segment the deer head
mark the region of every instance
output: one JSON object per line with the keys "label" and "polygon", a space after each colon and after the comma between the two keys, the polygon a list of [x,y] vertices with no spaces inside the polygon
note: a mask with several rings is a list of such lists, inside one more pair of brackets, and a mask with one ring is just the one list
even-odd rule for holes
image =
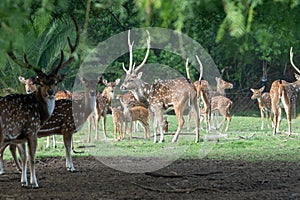
{"label": "deer head", "polygon": [[135,67],[135,62],[133,65],[132,56],[133,58],[132,51],[134,42],[131,43],[130,38],[130,29],[128,32],[128,38],[129,54],[130,58],[129,63],[129,67],[127,71],[123,62],[123,69],[126,73],[126,76],[123,83],[120,88],[123,91],[134,90],[138,88],[143,84],[142,80],[141,82],[142,72],[138,72],[144,65],[146,62],[149,55],[150,49],[150,33],[147,31],[146,31],[148,36],[147,39],[147,49],[146,54],[142,62],[139,66]]}
{"label": "deer head", "polygon": [[26,79],[24,77],[20,76],[18,78],[21,83],[25,85],[25,90],[27,94],[29,94],[37,90],[36,87],[36,85],[34,83],[35,79],[34,81],[35,77],[33,77]]}
{"label": "deer head", "polygon": [[117,79],[113,82],[109,82],[105,79],[104,78],[103,83],[106,86],[103,92],[104,93],[111,99],[114,99],[114,91],[115,87],[119,84],[120,80],[121,79]]}
{"label": "deer head", "polygon": [[253,95],[251,97],[252,100],[256,99],[261,98],[262,94],[263,90],[264,92],[265,86],[264,86],[259,89],[252,89],[254,88],[249,89],[253,92]]}

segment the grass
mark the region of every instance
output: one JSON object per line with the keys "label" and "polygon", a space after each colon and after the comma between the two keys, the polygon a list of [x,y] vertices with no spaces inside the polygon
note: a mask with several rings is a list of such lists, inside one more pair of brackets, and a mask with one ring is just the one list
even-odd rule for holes
{"label": "grass", "polygon": [[[186,134],[186,125],[177,143],[172,145],[171,141],[173,136],[170,134],[166,135],[164,143],[158,143],[154,144],[152,138],[150,141],[143,139],[144,132],[134,133],[134,139],[115,142],[111,140],[113,137],[113,128],[111,116],[109,114],[107,122],[107,129],[109,140],[108,142],[98,141],[94,141],[91,143],[86,143],[87,133],[87,125],[84,126],[82,130],[74,135],[75,147],[78,151],[84,151],[84,153],[78,154],[73,154],[73,156],[93,156],[110,157],[119,156],[142,157],[158,157],[168,159],[176,159],[180,158],[189,159],[201,158],[210,159],[236,160],[259,161],[293,161],[295,162],[300,160],[300,123],[299,119],[292,120],[293,135],[289,137],[285,134],[272,135],[272,129],[266,126],[265,130],[260,130],[261,122],[259,116],[253,116],[249,117],[243,116],[233,116],[231,125],[228,132],[228,138],[217,141],[204,141],[205,130],[200,132],[201,142],[196,144],[194,143],[195,133]],[[46,138],[39,139],[37,153],[37,158],[48,157],[58,157],[65,158],[65,152],[62,141],[62,136],[55,136],[58,142],[58,146],[55,150],[53,147],[46,149]],[[168,116],[169,132],[175,132],[177,127],[177,121],[175,116]],[[286,119],[282,119],[281,130],[286,131],[287,127]],[[7,149],[4,155],[4,159],[11,159],[10,153]],[[102,125],[100,122],[100,128],[102,131]],[[91,137],[94,137],[94,130]],[[103,134],[101,130],[100,138]],[[241,136],[246,138],[242,140]],[[87,148],[78,148],[84,146]]]}

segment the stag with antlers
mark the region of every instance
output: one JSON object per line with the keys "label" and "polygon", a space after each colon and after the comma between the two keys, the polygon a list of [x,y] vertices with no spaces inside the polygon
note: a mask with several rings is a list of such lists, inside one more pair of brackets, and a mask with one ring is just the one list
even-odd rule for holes
{"label": "stag with antlers", "polygon": [[[291,110],[292,104],[294,104],[296,100],[297,94],[296,88],[299,88],[300,84],[300,79],[299,79],[292,83],[289,83],[283,80],[277,80],[272,83],[270,91],[271,103],[273,115],[273,121],[274,125],[273,130],[273,135],[276,135],[277,132],[279,132],[279,128],[281,120],[281,111],[282,107],[283,107],[286,113],[288,124],[288,135],[291,135],[292,131],[291,122]],[[291,46],[290,53],[290,62],[293,68],[300,74],[300,71],[293,62],[293,55],[292,48]]]}
{"label": "stag with antlers", "polygon": [[128,37],[129,55],[130,55],[129,62],[129,69],[127,70],[123,63],[123,68],[126,73],[126,76],[123,83],[120,87],[122,91],[132,91],[135,96],[139,101],[146,102],[149,106],[150,111],[154,114],[154,142],[157,143],[157,129],[160,133],[160,138],[159,142],[164,142],[164,136],[163,125],[164,127],[163,110],[169,106],[173,106],[178,122],[178,127],[176,132],[171,142],[176,142],[181,131],[184,123],[183,112],[186,106],[189,105],[193,111],[193,114],[196,126],[196,137],[195,141],[198,142],[199,140],[199,110],[197,104],[197,98],[195,89],[193,85],[185,78],[178,78],[166,81],[161,81],[151,84],[146,83],[141,79],[142,75],[142,72],[137,72],[142,68],[146,62],[149,54],[150,48],[150,34],[147,30],[147,49],[145,58],[139,66],[135,67],[132,61],[133,53],[132,51],[133,47],[133,43],[130,42],[130,31],[128,31]]}
{"label": "stag with antlers", "polygon": [[[31,77],[27,79],[21,76],[18,77],[18,78],[21,83],[25,85],[25,90],[27,94],[29,94],[36,91],[36,85],[34,83],[34,79],[35,81],[36,77]],[[72,99],[72,93],[70,91],[64,90],[60,90],[62,91],[57,91],[55,95],[55,99],[56,101],[62,99]],[[52,136],[53,144],[53,148],[56,148],[56,142],[55,135]],[[50,135],[47,139],[46,148],[49,148],[50,146]]]}
{"label": "stag with antlers", "polygon": [[[76,171],[72,160],[71,151],[72,142],[73,134],[77,132],[82,128],[88,117],[91,114],[95,107],[96,101],[96,93],[98,85],[102,83],[102,75],[100,75],[97,80],[89,80],[86,78],[80,76],[80,80],[85,86],[85,91],[83,99],[75,100],[62,99],[56,101],[55,106],[53,113],[49,119],[45,123],[37,133],[38,138],[53,135],[61,135],[63,136],[65,151],[66,149],[66,164],[67,170],[72,172]],[[18,169],[18,160],[16,160],[16,149],[12,149],[13,144],[10,149],[15,160]],[[1,155],[0,164],[0,170],[3,173],[3,166],[1,166],[2,162],[2,157]],[[22,147],[18,146],[19,150],[23,151]]]}
{"label": "stag with antlers", "polygon": [[[0,118],[0,147],[1,149],[10,144],[21,144],[28,143],[28,148],[30,172],[30,184],[35,188],[39,187],[36,176],[35,165],[35,158],[37,143],[37,133],[39,130],[51,116],[54,110],[55,104],[55,94],[57,90],[57,83],[63,80],[64,75],[58,75],[58,71],[62,68],[70,64],[74,59],[72,55],[65,62],[63,52],[61,49],[61,56],[59,64],[48,74],[45,73],[40,69],[29,64],[25,53],[24,56],[24,61],[20,61],[11,50],[7,54],[14,62],[22,67],[33,70],[38,77],[34,83],[39,86],[36,92],[29,94],[13,94],[0,98],[0,107],[1,111]],[[27,156],[25,151],[23,151],[21,157],[22,167],[21,184],[24,188],[28,186],[27,175]],[[74,52],[77,46],[78,42],[73,46],[69,37],[68,38],[68,43],[71,50],[71,54]],[[78,27],[76,22],[72,17],[76,28],[76,33],[78,33]],[[77,34],[76,41],[79,41],[79,34]]]}

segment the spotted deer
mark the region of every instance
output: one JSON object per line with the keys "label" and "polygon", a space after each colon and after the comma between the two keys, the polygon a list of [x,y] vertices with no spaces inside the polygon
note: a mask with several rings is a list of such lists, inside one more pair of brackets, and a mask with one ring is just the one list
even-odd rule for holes
{"label": "spotted deer", "polygon": [[216,77],[215,79],[217,83],[217,87],[216,94],[212,95],[215,96],[219,96],[219,95],[223,96],[227,95],[225,93],[225,89],[231,89],[233,88],[233,84],[224,80],[220,77]]}
{"label": "spotted deer", "polygon": [[[40,69],[29,64],[26,54],[24,54],[23,61],[19,60],[14,54],[13,50],[8,51],[7,53],[10,59],[20,66],[34,71],[38,77],[34,80],[34,84],[38,86],[37,91],[30,94],[13,94],[0,98],[0,111],[1,109],[0,118],[0,149],[2,149],[9,144],[23,144],[27,141],[28,146],[30,177],[30,184],[34,189],[39,187],[36,176],[35,165],[35,158],[37,143],[37,134],[40,129],[50,117],[53,113],[55,105],[55,94],[57,90],[57,84],[63,80],[64,75],[57,75],[60,69],[72,63],[74,59],[73,54],[79,42],[79,32],[77,24],[74,18],[72,18],[74,22],[76,30],[76,42],[73,46],[69,37],[68,38],[68,43],[71,50],[71,56],[64,62],[64,54],[62,50],[61,51],[60,61],[56,67],[48,74],[45,73]],[[21,155],[22,172],[21,179],[21,183],[22,187],[28,187],[27,174],[27,156],[24,150]],[[1,152],[1,158],[3,153]]]}
{"label": "spotted deer", "polygon": [[[89,80],[83,77],[80,77],[81,83],[85,84],[85,88],[84,98],[79,100],[73,100],[63,99],[55,101],[55,107],[52,115],[51,116],[40,129],[37,134],[38,138],[44,137],[52,135],[62,135],[66,152],[66,164],[67,170],[72,172],[76,171],[72,159],[71,152],[72,140],[73,134],[77,132],[82,128],[88,117],[95,108],[96,100],[96,93],[98,85],[101,81],[102,76],[100,75],[97,80]],[[14,149],[12,152],[13,157],[15,158],[16,150]],[[15,159],[16,165],[18,165],[18,160]],[[0,169],[4,167],[0,165]],[[16,148],[15,144],[14,148]],[[2,161],[2,155],[1,158]]]}
{"label": "spotted deer", "polygon": [[[147,108],[148,108],[145,104],[139,101],[134,97],[133,93],[129,91],[129,92],[122,94],[118,94],[116,97],[116,99],[120,100],[121,104],[123,108],[123,110],[125,106],[131,108],[137,106],[141,106]],[[138,127],[139,125],[139,121],[134,121],[133,124],[134,130],[132,131],[137,132],[138,132],[139,128]],[[148,111],[151,121],[153,121],[153,117],[152,116]]]}
{"label": "spotted deer", "polygon": [[[63,66],[61,65],[56,66],[49,75],[42,72],[42,70],[34,67],[28,63],[26,56],[24,56],[25,63],[18,60],[12,51],[7,53],[11,59],[21,66],[29,69],[33,69],[39,77],[35,80],[35,84],[39,85],[36,92],[29,94],[13,94],[0,98],[0,107],[1,111],[0,118],[1,118],[0,123],[1,127],[0,132],[0,148],[2,148],[8,144],[28,143],[28,149],[30,169],[30,184],[35,188],[39,187],[36,176],[35,167],[35,157],[37,142],[37,133],[41,127],[49,118],[52,114],[55,106],[55,95],[57,88],[57,83],[63,80],[63,76],[56,75],[61,67]],[[25,150],[21,156],[22,167],[21,184],[24,188],[28,186],[27,177],[27,158]]]}
{"label": "spotted deer", "polygon": [[[297,94],[297,89],[299,88],[300,84],[300,79],[299,79],[292,83],[289,83],[283,80],[276,80],[272,83],[270,91],[271,103],[273,115],[273,121],[274,125],[273,130],[273,135],[276,135],[277,132],[279,132],[279,128],[281,120],[281,110],[283,107],[286,113],[288,124],[288,135],[291,135],[292,131],[291,122],[291,110],[292,104],[294,104],[296,100]],[[292,48],[291,46],[290,53],[290,62],[293,68],[300,74],[300,71],[293,62],[293,55]]]}
{"label": "spotted deer", "polygon": [[[206,132],[208,133],[210,129],[210,121],[211,105],[209,93],[211,89],[210,85],[209,84],[206,80],[202,80],[203,72],[203,67],[201,61],[200,61],[197,56],[198,62],[200,65],[200,75],[198,80],[193,83],[196,90],[197,97],[197,101],[201,101],[203,105],[202,114],[203,114],[206,125]],[[190,128],[190,121],[192,113],[191,110],[188,115],[187,122],[187,130],[191,129]],[[186,67],[187,78],[190,80],[190,77],[188,64],[188,60],[187,58],[185,67]],[[200,126],[201,128],[201,123]]]}
{"label": "spotted deer", "polygon": [[131,107],[130,106],[130,105],[124,102],[122,98],[120,98],[120,101],[122,106],[124,110],[123,111],[125,119],[125,133],[129,122],[130,141],[132,138],[132,128],[133,122],[137,121],[141,122],[144,129],[145,134],[144,138],[146,139],[150,139],[150,127],[148,122],[149,116],[149,114],[148,109],[143,106],[139,106],[139,105]]}
{"label": "spotted deer", "polygon": [[130,31],[128,31],[129,60],[129,69],[126,69],[123,62],[123,70],[127,73],[123,83],[120,88],[123,91],[132,91],[134,95],[139,101],[146,102],[149,106],[150,110],[154,116],[154,142],[157,143],[157,131],[161,132],[160,133],[160,143],[164,141],[163,120],[163,110],[170,106],[173,106],[178,121],[178,125],[177,130],[172,140],[173,143],[176,142],[182,129],[184,123],[183,112],[186,106],[190,106],[193,111],[193,114],[196,126],[196,136],[195,141],[198,142],[199,140],[199,110],[197,104],[197,98],[195,89],[193,85],[190,81],[185,78],[178,78],[170,80],[163,81],[159,81],[151,84],[146,83],[141,79],[142,75],[142,72],[137,72],[142,68],[146,62],[149,54],[150,48],[150,34],[147,30],[147,49],[146,54],[142,62],[139,66],[135,67],[132,62],[133,54],[132,50],[133,48],[133,44],[130,40]]}
{"label": "spotted deer", "polygon": [[[226,120],[227,120],[227,124],[225,130],[226,131],[228,130],[230,125],[231,119],[230,110],[232,106],[232,101],[228,98],[224,96],[215,96],[211,98],[211,111],[213,115],[215,112],[219,112],[223,117],[223,119],[220,123],[216,128],[217,130],[221,129]],[[203,112],[202,109],[201,112]]]}
{"label": "spotted deer", "polygon": [[[36,86],[33,82],[33,81],[35,78],[36,77],[32,77],[27,79],[23,78],[25,77],[19,76],[19,80],[21,83],[25,85],[25,90],[27,94],[29,94],[35,91],[36,91]],[[61,90],[63,91],[57,91],[55,95],[55,100],[66,99],[70,99],[72,98],[72,94],[71,92],[66,90]],[[56,142],[55,135],[53,135],[52,138],[53,144],[53,148],[56,148]],[[50,137],[47,137],[46,149],[50,147]]]}
{"label": "spotted deer", "polygon": [[125,136],[125,132],[126,130],[123,131],[123,127],[125,122],[125,117],[123,111],[118,108],[114,107],[110,107],[111,111],[112,111],[112,115],[114,127],[114,139],[116,142],[117,138],[117,133],[119,133],[119,140],[124,140]]}
{"label": "spotted deer", "polygon": [[261,122],[261,130],[265,129],[264,128],[264,118],[268,119],[267,120],[267,124],[269,129],[270,127],[270,123],[269,123],[271,116],[271,102],[270,93],[268,92],[263,92],[265,88],[265,86],[264,86],[259,89],[255,89],[251,88],[250,90],[251,90],[253,94],[252,93],[251,99],[253,100],[257,99],[258,103],[259,110],[260,110],[262,124]]}
{"label": "spotted deer", "polygon": [[91,140],[92,122],[94,122],[95,126],[95,140],[99,140],[98,130],[99,128],[99,122],[102,116],[103,117],[102,122],[102,123],[104,138],[105,141],[107,139],[106,128],[106,116],[112,101],[114,97],[114,91],[115,87],[119,84],[120,80],[121,79],[118,79],[113,82],[108,82],[107,80],[103,80],[103,83],[105,86],[104,90],[100,93],[97,94],[96,104],[94,112],[88,119],[88,136],[87,141],[90,142]]}

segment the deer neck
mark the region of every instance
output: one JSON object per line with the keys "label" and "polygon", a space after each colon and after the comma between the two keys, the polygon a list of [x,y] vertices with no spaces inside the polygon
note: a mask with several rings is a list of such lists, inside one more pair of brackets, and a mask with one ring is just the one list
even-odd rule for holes
{"label": "deer neck", "polygon": [[144,102],[142,103],[148,102],[148,98],[150,93],[151,87],[151,85],[147,83],[142,81],[143,80],[140,80],[139,85],[136,89],[131,91],[136,99],[138,100],[136,101]]}
{"label": "deer neck", "polygon": [[86,119],[94,110],[96,105],[96,96],[92,96],[92,98],[89,93],[90,92],[85,92],[84,104],[85,106],[84,105],[85,110],[84,108],[85,115],[84,115]]}
{"label": "deer neck", "polygon": [[46,101],[42,96],[41,91],[39,88],[36,92],[32,93],[36,98],[38,106],[38,110],[40,114],[41,124],[44,124],[46,120],[50,119],[49,118],[52,114],[54,110],[55,104],[55,98],[48,98],[47,96]]}
{"label": "deer neck", "polygon": [[103,95],[104,99],[106,99],[107,103],[106,101],[107,105],[110,105],[112,101],[113,97],[112,93],[111,95],[109,91],[105,90],[102,92],[102,97]]}
{"label": "deer neck", "polygon": [[220,95],[225,95],[225,90],[222,88],[218,86],[217,89],[217,93],[222,94]]}

